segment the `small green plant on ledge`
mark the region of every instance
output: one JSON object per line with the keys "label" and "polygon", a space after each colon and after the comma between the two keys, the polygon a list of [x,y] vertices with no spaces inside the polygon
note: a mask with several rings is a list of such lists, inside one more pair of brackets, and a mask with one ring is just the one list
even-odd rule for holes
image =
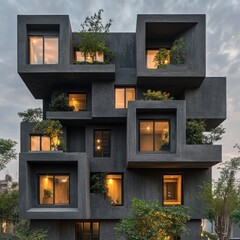
{"label": "small green plant on ledge", "polygon": [[179,39],[175,40],[170,50],[170,60],[171,64],[184,64],[185,62],[185,57],[186,49],[185,44],[182,37]]}
{"label": "small green plant on ledge", "polygon": [[[109,19],[105,26],[102,22],[102,15],[103,9],[99,9],[98,13],[94,13],[94,15],[86,18],[83,24],[81,24],[82,30],[79,31],[80,39],[79,51],[81,51],[84,57],[84,61],[82,62],[77,62],[77,64],[98,64],[100,63],[96,61],[96,53],[105,55],[104,56],[104,63],[102,64],[107,64],[111,62],[113,58],[112,52],[110,51],[106,45],[106,34],[108,33],[112,23],[112,19]],[[89,56],[91,60],[91,61],[86,60]]]}
{"label": "small green plant on ledge", "polygon": [[223,126],[221,125],[214,129],[210,130],[210,132],[209,134],[205,134],[206,132],[206,124],[204,120],[200,120],[192,119],[191,120],[187,120],[186,125],[186,143],[189,144],[212,144],[222,139],[222,136],[225,132],[225,128],[221,127]]}
{"label": "small green plant on ledge", "polygon": [[49,106],[49,110],[52,111],[72,111],[74,110],[74,106],[69,106],[69,101],[65,94],[64,93],[60,91],[56,91],[55,93],[54,91],[51,102]]}
{"label": "small green plant on ledge", "polygon": [[165,48],[160,48],[154,57],[154,60],[153,61],[155,65],[155,67],[160,68],[165,68],[167,63],[168,54],[168,50]]}
{"label": "small green plant on ledge", "polygon": [[174,99],[172,96],[171,98],[169,93],[160,91],[156,91],[148,89],[147,92],[143,93],[144,99],[145,100],[172,100]]}
{"label": "small green plant on ledge", "polygon": [[92,193],[98,193],[103,194],[106,198],[109,190],[106,182],[107,173],[93,173],[90,180],[90,189]]}
{"label": "small green plant on ledge", "polygon": [[43,120],[35,125],[33,129],[33,133],[42,134],[46,136],[49,136],[51,140],[51,148],[55,151],[59,150],[63,150],[64,142],[63,138],[61,136],[63,133],[63,127],[61,123],[57,120],[53,120],[47,119],[48,120]]}

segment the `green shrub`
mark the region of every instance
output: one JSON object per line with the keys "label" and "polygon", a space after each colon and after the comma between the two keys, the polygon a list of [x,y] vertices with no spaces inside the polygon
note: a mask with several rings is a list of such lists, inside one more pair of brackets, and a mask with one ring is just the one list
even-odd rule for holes
{"label": "green shrub", "polygon": [[185,57],[186,49],[185,44],[182,37],[179,39],[175,40],[170,50],[170,60],[171,64],[184,64],[185,62]]}
{"label": "green shrub", "polygon": [[144,100],[173,100],[174,98],[169,96],[171,95],[170,94],[165,92],[160,91],[156,91],[148,89],[147,92],[143,93],[144,97]]}
{"label": "green shrub", "polygon": [[74,106],[69,106],[69,101],[68,99],[63,92],[61,92],[57,91],[56,93],[55,91],[52,97],[51,104],[49,106],[49,110],[52,111],[72,111],[74,110]]}
{"label": "green shrub", "polygon": [[154,58],[153,62],[155,63],[155,67],[160,68],[165,68],[166,66],[165,60],[166,61],[168,57],[168,52],[166,48],[160,48],[154,57]]}

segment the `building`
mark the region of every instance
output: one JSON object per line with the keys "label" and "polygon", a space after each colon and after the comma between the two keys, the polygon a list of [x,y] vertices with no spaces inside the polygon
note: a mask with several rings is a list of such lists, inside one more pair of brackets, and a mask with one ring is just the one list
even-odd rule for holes
{"label": "building", "polygon": [[[197,197],[201,185],[204,181],[211,180],[211,167],[221,161],[221,145],[186,145],[186,119],[205,119],[208,130],[216,127],[226,119],[226,79],[221,77],[206,77],[206,38],[205,15],[138,15],[136,33],[107,33],[106,44],[116,57],[111,64],[74,64],[76,58],[81,60],[81,53],[75,52],[80,40],[79,35],[72,32],[68,16],[51,15],[27,16],[19,15],[18,20],[18,73],[35,99],[43,99],[44,119],[60,120],[64,128],[65,152],[51,150],[49,137],[33,134],[32,129],[35,123],[21,123],[21,151],[19,160],[20,218],[31,219],[31,225],[49,229],[48,239],[64,239],[73,240],[92,239],[115,240],[114,227],[118,220],[129,215],[132,197],[148,200],[158,200],[164,205],[177,205],[182,204],[190,207],[191,220],[187,224],[189,235],[181,238],[191,240],[200,239],[201,220],[203,216],[204,205]],[[170,49],[174,41],[180,37],[184,39],[186,50],[185,64],[169,64],[168,58],[164,69],[155,68],[152,61],[159,48]],[[49,106],[53,91],[62,90],[69,97],[69,104],[75,106],[75,111],[50,111]],[[97,173],[107,173],[108,197],[90,191],[90,177]],[[168,91],[175,100],[167,101],[143,101],[143,94],[147,89]],[[167,146],[163,147],[164,135],[167,140]],[[102,62],[102,55],[98,59]]]}

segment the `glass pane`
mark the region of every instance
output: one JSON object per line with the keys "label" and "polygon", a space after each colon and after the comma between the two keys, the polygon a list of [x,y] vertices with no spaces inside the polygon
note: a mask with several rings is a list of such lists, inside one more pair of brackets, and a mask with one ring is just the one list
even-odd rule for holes
{"label": "glass pane", "polygon": [[181,203],[182,193],[182,176],[180,175],[164,175],[164,179],[163,177],[164,183],[164,187],[163,185],[164,191],[164,205],[179,205],[183,203]]}
{"label": "glass pane", "polygon": [[102,54],[98,52],[96,52],[96,61],[100,62],[104,62],[104,58],[103,54]]}
{"label": "glass pane", "polygon": [[69,106],[74,106],[74,111],[79,111],[86,110],[86,94],[82,93],[84,94],[69,94]]}
{"label": "glass pane", "polygon": [[102,155],[102,131],[95,131],[94,134],[95,135],[94,138],[94,157],[101,157]]}
{"label": "glass pane", "polygon": [[55,176],[55,204],[69,204],[69,176]]}
{"label": "glass pane", "polygon": [[84,56],[82,52],[80,51],[76,51],[75,53],[75,57],[76,61],[80,62],[84,61]]}
{"label": "glass pane", "polygon": [[85,222],[84,225],[84,235],[83,239],[86,240],[91,240],[91,223],[89,222]]}
{"label": "glass pane", "polygon": [[140,151],[153,151],[153,122],[151,121],[141,121],[140,124]]}
{"label": "glass pane", "polygon": [[111,199],[111,204],[114,205],[121,205],[122,203],[122,175],[118,174],[110,174],[112,175],[107,175],[107,179],[108,193],[108,197],[112,198]]}
{"label": "glass pane", "polygon": [[126,107],[124,105],[124,88],[116,88],[115,91],[115,108],[122,108]]}
{"label": "glass pane", "polygon": [[110,131],[103,131],[102,136],[102,156],[105,157],[110,157]]}
{"label": "glass pane", "polygon": [[53,176],[43,175],[42,174],[39,178],[39,183],[40,185],[39,190],[40,188],[39,200],[40,204],[53,204]]}
{"label": "glass pane", "polygon": [[93,239],[98,239],[99,231],[99,223],[98,222],[94,222],[92,223],[93,233]]}
{"label": "glass pane", "polygon": [[45,49],[44,56],[44,64],[57,64],[58,62],[58,37],[45,37],[44,40],[44,51]]}
{"label": "glass pane", "polygon": [[42,143],[41,147],[42,151],[50,151],[51,149],[51,144],[50,137],[46,136],[42,136],[41,138],[42,142],[41,145]]}
{"label": "glass pane", "polygon": [[167,121],[157,121],[159,122],[155,122],[155,151],[160,151],[160,150],[164,151],[168,151],[170,150],[169,139],[169,122]]}
{"label": "glass pane", "polygon": [[40,136],[31,136],[31,151],[40,151],[41,150],[40,147]]}
{"label": "glass pane", "polygon": [[157,67],[156,68],[154,61],[153,63],[154,58],[158,51],[159,50],[147,50],[147,57],[146,55],[147,60],[146,58],[147,64],[147,68],[152,69],[156,69]]}
{"label": "glass pane", "polygon": [[77,238],[75,239],[79,240],[83,239],[83,223],[81,222],[77,222],[76,226],[76,230]]}
{"label": "glass pane", "polygon": [[43,64],[43,37],[39,36],[30,36],[29,39],[29,54],[30,54],[29,58],[30,64]]}
{"label": "glass pane", "polygon": [[126,88],[126,109],[128,106],[128,101],[134,101],[135,99],[135,89],[133,88]]}

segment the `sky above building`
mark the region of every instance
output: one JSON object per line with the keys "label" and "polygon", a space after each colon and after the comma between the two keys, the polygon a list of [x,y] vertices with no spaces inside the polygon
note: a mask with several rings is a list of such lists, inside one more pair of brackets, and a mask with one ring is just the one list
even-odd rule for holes
{"label": "sky above building", "polygon": [[[234,144],[240,141],[240,33],[240,0],[127,0],[122,0],[118,1],[108,0],[57,0],[53,1],[47,0],[0,0],[0,28],[1,32],[0,45],[0,138],[9,138],[18,142],[17,150],[19,153],[20,145],[20,120],[16,113],[30,108],[41,107],[43,101],[39,100],[35,100],[17,73],[17,15],[27,15],[44,14],[58,15],[65,14],[70,16],[71,25],[73,31],[78,31],[81,24],[87,16],[91,15],[100,9],[104,9],[103,20],[114,19],[110,32],[136,32],[136,24],[137,14],[206,14],[206,64],[207,76],[212,77],[227,77],[227,120],[222,124],[226,128],[226,132],[222,140],[216,144],[223,144],[223,160],[228,160],[232,157],[238,156],[237,150],[233,148]],[[5,170],[0,172],[0,179],[4,177],[6,173],[10,174],[16,179],[18,176],[18,161],[12,161]],[[217,167],[214,167],[214,176],[217,176]]]}

